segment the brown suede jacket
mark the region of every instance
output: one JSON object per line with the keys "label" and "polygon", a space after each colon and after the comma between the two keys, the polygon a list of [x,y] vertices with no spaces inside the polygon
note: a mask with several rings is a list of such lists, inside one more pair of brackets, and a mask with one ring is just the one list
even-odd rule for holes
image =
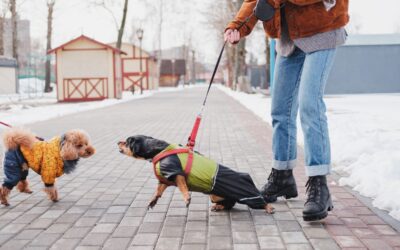
{"label": "brown suede jacket", "polygon": [[[265,31],[270,38],[279,38],[281,33],[281,15],[279,9],[281,4],[285,4],[285,14],[288,25],[290,38],[293,39],[311,36],[320,33],[340,28],[346,25],[349,21],[348,8],[348,0],[337,0],[335,6],[327,12],[322,0],[267,0],[276,10],[274,17],[270,20],[263,23]],[[228,24],[227,29],[236,29],[247,17],[251,16],[258,0],[245,0],[234,20]],[[248,23],[241,28],[240,33],[241,37],[247,36],[253,29],[257,21],[256,17],[254,16],[250,18]]]}

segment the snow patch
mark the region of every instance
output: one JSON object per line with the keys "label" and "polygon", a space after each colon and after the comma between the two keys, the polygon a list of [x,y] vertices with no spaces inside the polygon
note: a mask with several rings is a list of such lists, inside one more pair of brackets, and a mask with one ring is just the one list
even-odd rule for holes
{"label": "snow patch", "polygon": [[[348,185],[363,195],[372,198],[375,207],[389,211],[390,215],[400,221],[400,173],[400,117],[397,112],[400,105],[400,94],[365,94],[363,95],[348,95],[326,96],[325,100],[327,107],[332,154],[332,161],[333,169],[348,176],[339,179],[339,185]],[[242,104],[271,125],[271,98],[260,94],[248,94],[236,92],[220,85],[219,88]],[[305,145],[300,123],[298,120],[298,144]]]}

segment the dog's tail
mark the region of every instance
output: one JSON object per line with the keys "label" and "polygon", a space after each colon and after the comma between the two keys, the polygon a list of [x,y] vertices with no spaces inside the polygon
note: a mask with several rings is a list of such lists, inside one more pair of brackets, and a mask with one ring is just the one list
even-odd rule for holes
{"label": "dog's tail", "polygon": [[37,140],[34,134],[28,130],[27,129],[17,128],[10,128],[12,129],[7,129],[3,134],[3,140],[4,146],[6,150],[14,150],[18,148],[20,146],[26,146],[24,147],[32,148],[34,144]]}

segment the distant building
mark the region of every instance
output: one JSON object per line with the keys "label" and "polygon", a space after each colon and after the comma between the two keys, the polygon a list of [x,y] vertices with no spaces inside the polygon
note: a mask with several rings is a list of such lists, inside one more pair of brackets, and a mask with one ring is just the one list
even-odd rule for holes
{"label": "distant building", "polygon": [[18,88],[17,81],[18,81],[17,74],[17,63],[15,59],[6,57],[0,56],[0,94],[15,94],[18,92]]}
{"label": "distant building", "polygon": [[188,59],[190,50],[188,46],[181,46],[177,47],[174,47],[166,49],[163,49],[160,54],[160,51],[155,51],[154,54],[157,58],[162,59],[183,59],[187,60]]}
{"label": "distant building", "polygon": [[[188,72],[193,72],[192,57],[191,49],[187,46],[178,46],[180,47],[175,47],[164,49],[160,52],[161,51],[154,51],[153,53],[156,58],[161,61],[160,78],[160,86],[176,86],[180,80],[185,83],[189,83],[192,77]],[[176,67],[181,74],[172,76],[174,73],[179,74],[172,71]]]}
{"label": "distant building", "polygon": [[183,59],[179,59],[175,60],[162,60],[161,62],[160,77],[160,86],[165,87],[176,87],[181,82],[179,81],[184,81],[184,77],[186,74],[186,61]]}
{"label": "distant building", "polygon": [[[121,54],[122,64],[122,89],[125,91],[132,91],[133,85],[136,91],[140,91],[140,82],[144,90],[154,89],[158,89],[157,68],[157,62],[155,57],[151,56],[149,52],[142,50],[142,55],[140,52],[140,48],[132,44],[128,43],[122,43],[121,48],[126,54]],[[140,69],[140,60],[142,64],[142,69]],[[109,44],[115,47],[116,43]],[[142,57],[141,59],[140,54]]]}
{"label": "distant building", "polygon": [[120,98],[122,93],[122,83],[121,54],[126,54],[115,47],[100,42],[82,35],[81,36],[65,43],[49,51],[49,55],[55,53],[56,69],[57,97],[59,102],[65,102],[88,101],[100,100],[108,98]]}
{"label": "distant building", "polygon": [[[17,24],[17,31],[18,45],[17,49],[19,64],[23,66],[24,65],[28,64],[29,56],[31,52],[31,43],[30,24],[30,20],[18,19]],[[13,57],[12,46],[12,30],[11,19],[5,19],[4,26],[3,40],[4,42],[4,56],[9,57]]]}
{"label": "distant building", "polygon": [[348,40],[345,45],[338,48],[335,61],[330,75],[328,81],[325,92],[328,94],[341,94],[364,93],[400,93],[400,34],[394,34],[392,35],[355,35],[349,36]]}

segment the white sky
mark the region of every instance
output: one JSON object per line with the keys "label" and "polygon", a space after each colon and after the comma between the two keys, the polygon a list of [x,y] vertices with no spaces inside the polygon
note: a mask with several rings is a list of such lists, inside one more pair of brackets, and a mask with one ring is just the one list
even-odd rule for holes
{"label": "white sky", "polygon": [[[215,32],[209,32],[206,18],[200,13],[205,11],[204,6],[219,0],[164,0],[164,14],[162,46],[165,48],[182,45],[184,36],[192,35],[192,43],[201,58],[210,62],[214,61],[221,42],[217,40]],[[112,16],[105,10],[101,8],[90,6],[90,0],[57,0],[54,20],[53,47],[61,44],[80,35],[84,34],[103,42],[111,42],[116,40],[117,32]],[[350,10],[351,22],[348,27],[349,33],[355,32],[365,34],[392,33],[400,33],[400,0],[350,0]],[[158,8],[160,0],[150,0],[151,5],[144,5],[142,0],[130,0],[126,30],[124,40],[131,41],[132,30],[143,22],[145,31],[143,45],[146,50],[158,49],[157,23],[159,14]],[[19,12],[22,18],[31,20],[31,34],[33,38],[39,40],[45,45],[47,11],[46,0],[24,0],[19,7]],[[113,9],[119,9],[123,0],[114,0]],[[261,34],[253,34],[253,40],[263,39]],[[248,42],[255,45],[249,49],[257,50],[257,41]],[[119,20],[122,11],[115,11]]]}

